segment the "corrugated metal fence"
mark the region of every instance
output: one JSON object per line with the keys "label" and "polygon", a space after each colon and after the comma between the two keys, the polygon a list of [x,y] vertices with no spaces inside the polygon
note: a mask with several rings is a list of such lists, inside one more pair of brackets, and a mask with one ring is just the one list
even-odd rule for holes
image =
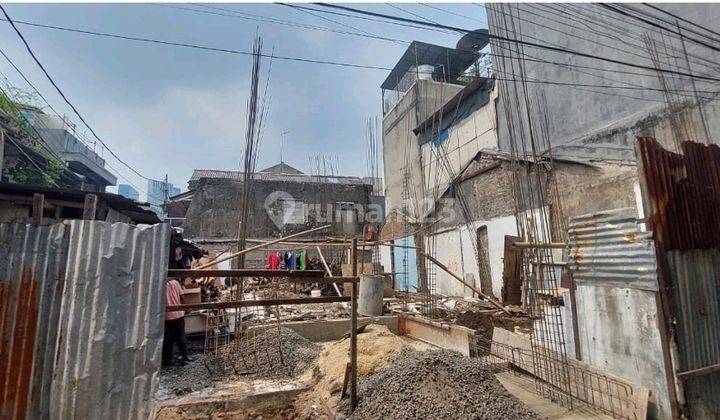
{"label": "corrugated metal fence", "polygon": [[50,226],[34,226],[22,224],[0,224],[0,418],[100,418],[119,419],[146,418],[150,415],[152,395],[157,386],[163,329],[163,294],[168,255],[169,225],[140,226],[96,221],[68,221]]}
{"label": "corrugated metal fence", "polygon": [[639,138],[637,145],[637,153],[640,163],[645,212],[648,216],[648,222],[654,232],[660,270],[660,284],[665,303],[665,311],[673,328],[678,350],[677,374],[685,394],[686,414],[691,418],[720,418],[720,296],[720,147],[685,141],[681,144],[682,155],[665,150],[653,138]]}

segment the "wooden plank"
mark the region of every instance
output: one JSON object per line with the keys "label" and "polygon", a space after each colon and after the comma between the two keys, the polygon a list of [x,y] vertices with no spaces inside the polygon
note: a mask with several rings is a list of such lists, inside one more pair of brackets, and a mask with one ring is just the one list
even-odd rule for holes
{"label": "wooden plank", "polygon": [[[358,287],[358,283],[353,283],[351,290],[351,320],[350,343],[350,362],[351,366],[350,379],[350,395],[351,411],[354,411],[357,406],[357,379],[358,375],[357,360],[357,309]],[[353,237],[351,250],[352,254],[352,272],[353,276],[357,276],[357,239]]]}
{"label": "wooden plank", "polygon": [[83,209],[83,220],[95,220],[96,216],[98,197],[94,194],[86,194],[85,197]]}
{"label": "wooden plank", "polygon": [[35,226],[41,226],[42,222],[44,207],[44,195],[37,193],[33,195],[33,204],[32,211],[33,215],[32,219]]}
{"label": "wooden plank", "polygon": [[300,271],[278,270],[250,269],[216,269],[212,270],[200,269],[170,269],[168,272],[168,277],[200,278],[207,277],[282,277],[305,278],[323,278],[326,273],[321,270],[306,270]]}
{"label": "wooden plank", "polygon": [[212,302],[166,306],[166,312],[175,311],[186,311],[202,309],[222,309],[261,306],[289,305],[306,304],[345,302],[351,301],[351,297],[344,297],[333,296],[329,297],[307,298],[266,299],[264,300],[248,300],[238,301]]}
{"label": "wooden plank", "polygon": [[541,243],[519,242],[515,242],[513,245],[518,248],[525,249],[564,249],[567,244],[565,243]]}
{"label": "wooden plank", "polygon": [[503,283],[501,295],[503,303],[521,306],[522,302],[522,283],[521,277],[522,259],[521,261],[522,251],[514,246],[514,243],[520,241],[520,237],[510,235],[506,235],[504,239],[503,278]]}

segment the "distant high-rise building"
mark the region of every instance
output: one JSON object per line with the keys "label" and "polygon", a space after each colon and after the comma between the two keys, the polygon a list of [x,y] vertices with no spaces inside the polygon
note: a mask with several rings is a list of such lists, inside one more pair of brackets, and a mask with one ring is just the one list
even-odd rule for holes
{"label": "distant high-rise building", "polygon": [[148,180],[147,187],[147,201],[152,205],[156,206],[160,206],[164,202],[166,194],[166,188],[169,192],[169,189],[173,187],[171,183],[166,184],[165,181],[154,180],[150,179],[152,180]]}
{"label": "distant high-rise building", "polygon": [[181,188],[179,187],[172,186],[172,184],[170,184],[169,191],[169,197],[172,197],[177,195],[181,193]]}
{"label": "distant high-rise building", "polygon": [[119,184],[118,187],[118,194],[130,199],[138,201],[139,199],[139,192],[131,186],[126,184]]}

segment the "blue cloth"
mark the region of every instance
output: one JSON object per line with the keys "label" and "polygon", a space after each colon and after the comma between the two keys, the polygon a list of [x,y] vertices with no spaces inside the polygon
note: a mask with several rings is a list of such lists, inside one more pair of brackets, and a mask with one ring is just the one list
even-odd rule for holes
{"label": "blue cloth", "polygon": [[432,141],[435,146],[437,146],[441,144],[446,140],[448,139],[449,135],[449,131],[450,130],[446,129],[438,133],[433,137]]}
{"label": "blue cloth", "polygon": [[287,269],[293,271],[297,269],[298,257],[294,252],[290,252],[288,260]]}

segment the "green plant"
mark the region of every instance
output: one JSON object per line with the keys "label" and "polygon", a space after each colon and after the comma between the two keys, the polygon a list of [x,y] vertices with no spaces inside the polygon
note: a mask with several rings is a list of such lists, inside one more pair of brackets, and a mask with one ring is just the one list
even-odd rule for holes
{"label": "green plant", "polygon": [[13,166],[6,169],[5,173],[9,182],[46,188],[55,187],[59,180],[65,168],[61,162],[56,159],[49,159],[43,172],[27,161],[19,161]]}

